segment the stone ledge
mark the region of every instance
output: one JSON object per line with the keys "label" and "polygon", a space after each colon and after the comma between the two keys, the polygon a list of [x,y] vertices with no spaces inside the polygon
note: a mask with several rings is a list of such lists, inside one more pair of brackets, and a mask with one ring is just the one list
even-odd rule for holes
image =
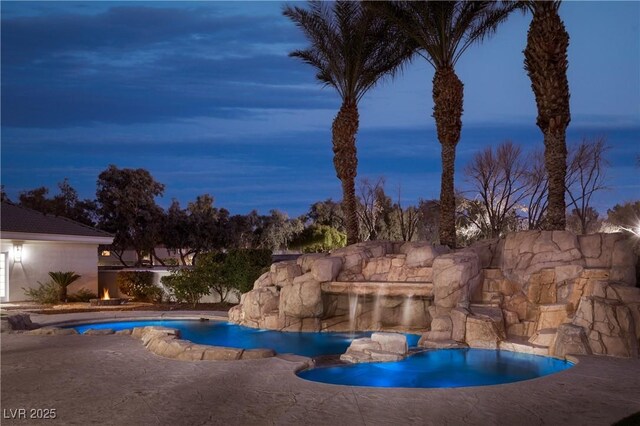
{"label": "stone ledge", "polygon": [[149,326],[133,328],[131,336],[141,339],[146,348],[157,355],[174,359],[190,361],[198,361],[202,360],[213,361],[252,360],[272,357],[276,355],[273,350],[264,348],[254,349],[245,349],[195,344],[189,341],[180,339],[180,335],[179,330],[164,327]]}
{"label": "stone ledge", "polygon": [[389,297],[396,296],[409,296],[416,297],[433,298],[433,282],[405,282],[383,281],[331,281],[320,284],[323,292],[331,294],[377,295]]}

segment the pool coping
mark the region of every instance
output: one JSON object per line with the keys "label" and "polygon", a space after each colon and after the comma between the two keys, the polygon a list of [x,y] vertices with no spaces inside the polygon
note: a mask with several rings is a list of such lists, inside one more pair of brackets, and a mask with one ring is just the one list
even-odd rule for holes
{"label": "pool coping", "polygon": [[[198,344],[187,340],[180,339],[178,330],[159,326],[135,327],[141,329],[164,329],[164,331],[158,330],[145,332],[141,330],[134,335],[135,328],[131,330],[131,336],[140,338],[146,348],[157,355],[169,358],[190,361],[208,360],[213,361],[228,361],[258,359],[269,357],[275,357],[298,361],[302,363],[295,371],[296,376],[299,371],[317,367],[314,358],[290,353],[278,353],[268,348],[258,348],[250,349]],[[101,311],[65,314],[36,314],[40,326],[53,328],[70,327],[88,322],[95,323],[134,320],[142,321],[147,320],[209,320],[229,322],[227,313],[219,311]],[[570,355],[563,357],[556,357],[548,355],[530,354],[536,356],[542,356],[565,360],[573,363],[575,367],[579,362],[578,358]],[[492,349],[516,353],[527,353],[503,348]],[[426,348],[421,348],[420,352],[438,349]],[[62,320],[58,320],[60,316],[68,317]],[[50,318],[52,321],[42,321]],[[147,333],[151,337],[144,337]]]}

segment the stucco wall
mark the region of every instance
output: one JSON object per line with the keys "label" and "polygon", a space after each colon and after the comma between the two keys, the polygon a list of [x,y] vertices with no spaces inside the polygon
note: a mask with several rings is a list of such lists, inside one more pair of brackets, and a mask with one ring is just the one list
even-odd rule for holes
{"label": "stucco wall", "polygon": [[72,294],[83,288],[97,294],[98,290],[97,251],[98,244],[56,242],[22,241],[22,262],[15,262],[13,250],[14,245],[12,241],[2,240],[0,247],[0,251],[8,253],[9,286],[8,293],[8,301],[22,301],[27,299],[22,288],[38,288],[38,281],[45,283],[50,280],[48,271],[73,271],[82,277],[68,287],[68,293]]}

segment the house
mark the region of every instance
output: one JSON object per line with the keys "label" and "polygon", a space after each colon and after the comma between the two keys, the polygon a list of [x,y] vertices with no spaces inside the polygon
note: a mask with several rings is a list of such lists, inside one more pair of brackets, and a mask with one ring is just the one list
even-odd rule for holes
{"label": "house", "polygon": [[40,282],[44,283],[50,280],[48,273],[52,271],[73,271],[82,276],[68,288],[69,295],[83,288],[98,294],[98,246],[102,244],[112,244],[113,235],[62,217],[45,214],[2,201],[0,208],[0,302],[27,300],[23,288],[37,288]]}

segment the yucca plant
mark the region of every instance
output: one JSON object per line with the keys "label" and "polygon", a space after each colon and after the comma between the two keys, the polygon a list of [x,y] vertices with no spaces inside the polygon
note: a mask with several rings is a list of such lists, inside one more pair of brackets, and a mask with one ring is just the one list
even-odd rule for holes
{"label": "yucca plant", "polygon": [[74,282],[81,278],[81,275],[76,274],[74,271],[70,271],[64,272],[58,271],[56,272],[49,272],[49,276],[51,277],[52,281],[58,285],[59,289],[59,298],[60,302],[66,302],[67,298],[67,287]]}

